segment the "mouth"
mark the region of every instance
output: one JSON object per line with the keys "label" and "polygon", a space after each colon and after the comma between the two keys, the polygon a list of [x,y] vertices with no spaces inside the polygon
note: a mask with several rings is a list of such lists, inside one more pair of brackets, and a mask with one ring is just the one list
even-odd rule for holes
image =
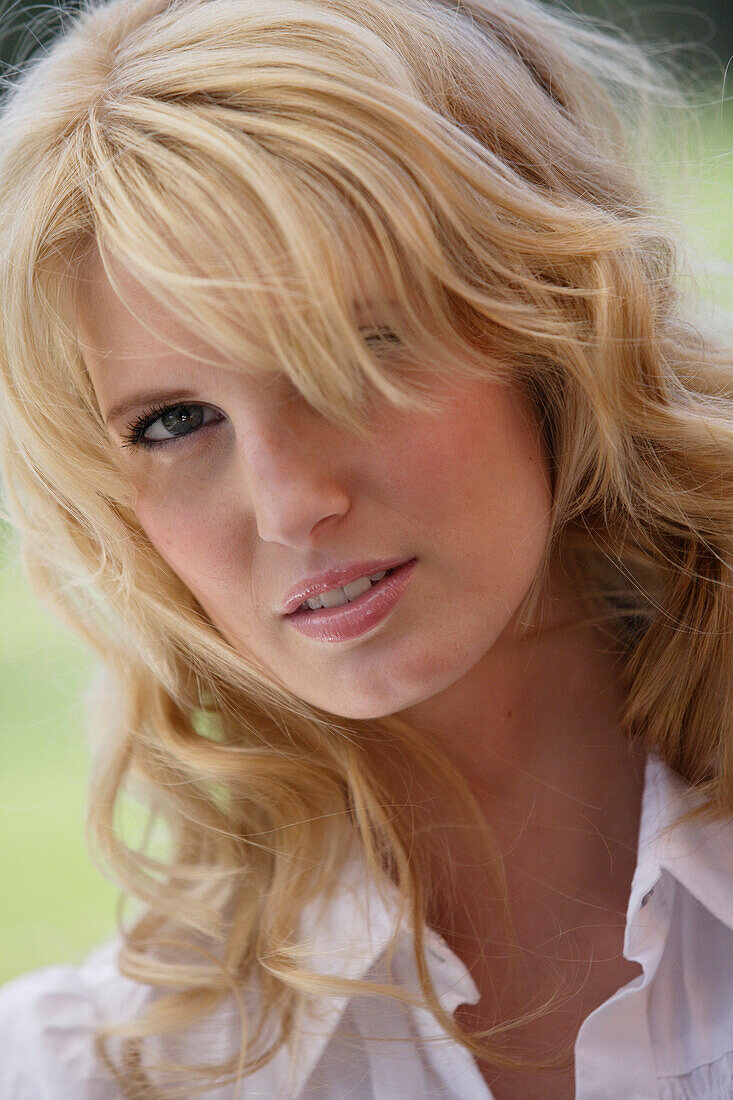
{"label": "mouth", "polygon": [[356,606],[375,589],[384,585],[388,578],[409,563],[406,562],[387,570],[379,580],[370,582],[372,587],[353,599],[347,599],[345,603],[334,607],[325,607],[313,609],[305,602],[288,614],[286,617],[299,614],[305,614],[309,616],[318,617],[342,611],[349,607]]}
{"label": "mouth", "polygon": [[371,587],[346,603],[335,607],[313,609],[302,605],[284,617],[297,629],[320,641],[344,641],[368,632],[385,618],[396,604],[406,589],[417,563],[417,557],[388,570],[379,580],[371,583]]}

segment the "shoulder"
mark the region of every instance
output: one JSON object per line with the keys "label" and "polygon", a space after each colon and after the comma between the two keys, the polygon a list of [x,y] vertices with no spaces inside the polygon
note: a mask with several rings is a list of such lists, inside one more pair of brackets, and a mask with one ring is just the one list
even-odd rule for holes
{"label": "shoulder", "polygon": [[[145,1011],[158,992],[154,987],[134,982],[119,973],[118,956],[122,941],[116,937],[95,950],[79,965],[53,965],[21,975],[0,987],[0,1100],[120,1100],[121,1089],[94,1049],[96,1027],[113,1022],[127,1022]],[[155,1060],[191,1063],[235,1059],[242,1033],[238,1001],[227,1000],[205,1021],[179,1035],[160,1037],[151,1044]],[[282,1051],[256,1073],[250,1085],[255,1096],[288,1096],[288,1052]],[[205,1094],[215,1100],[230,1100],[231,1092],[225,1087]],[[254,1004],[258,990],[250,984],[242,993]],[[112,1041],[112,1057],[117,1060],[120,1048]]]}
{"label": "shoulder", "polygon": [[0,987],[0,1096],[23,1100],[116,1100],[118,1090],[97,1057],[94,1047],[94,1029],[118,1012],[128,1013],[140,995],[140,988],[122,977],[115,966],[119,942],[115,939],[98,948],[80,965],[53,965],[20,976]]}

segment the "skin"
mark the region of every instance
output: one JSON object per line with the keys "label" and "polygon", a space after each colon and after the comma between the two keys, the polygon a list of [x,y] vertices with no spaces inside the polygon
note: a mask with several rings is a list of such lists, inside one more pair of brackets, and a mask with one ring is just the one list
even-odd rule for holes
{"label": "skin", "polygon": [[[531,409],[517,390],[481,380],[443,388],[440,416],[379,408],[375,440],[362,443],[319,417],[280,377],[266,383],[227,368],[200,364],[195,353],[214,354],[151,298],[121,266],[116,269],[125,301],[117,297],[97,259],[92,266],[80,319],[87,366],[103,417],[137,490],[136,513],[148,537],[232,645],[257,656],[300,698],[343,717],[371,718],[398,713],[437,739],[465,775],[504,849],[509,893],[521,901],[514,914],[519,940],[539,962],[528,978],[501,992],[501,962],[480,957],[496,938],[486,882],[472,862],[469,842],[451,834],[458,870],[458,905],[435,898],[435,922],[454,950],[471,966],[483,998],[476,1007],[460,1006],[456,1015],[475,1022],[521,1011],[545,989],[540,962],[549,960],[566,973],[568,955],[593,962],[581,994],[566,1010],[510,1036],[536,1056],[538,1043],[571,1039],[585,1016],[641,970],[621,957],[625,912],[635,864],[644,760],[628,747],[618,720],[624,699],[612,657],[592,628],[578,623],[579,596],[557,562],[551,568],[530,639],[516,639],[517,610],[539,567],[548,540],[551,500],[550,468]],[[287,591],[299,578],[335,563],[392,556],[419,559],[410,586],[388,618],[369,637],[325,644],[298,634],[277,611]],[[109,410],[152,386],[176,396],[182,388],[223,415],[221,421],[151,450],[122,446],[125,426],[147,406],[113,418]],[[479,1067],[500,1099],[572,1096],[572,1067],[550,1080]],[[139,318],[192,352],[183,356],[152,335]],[[440,791],[426,791],[434,815],[441,820]]]}

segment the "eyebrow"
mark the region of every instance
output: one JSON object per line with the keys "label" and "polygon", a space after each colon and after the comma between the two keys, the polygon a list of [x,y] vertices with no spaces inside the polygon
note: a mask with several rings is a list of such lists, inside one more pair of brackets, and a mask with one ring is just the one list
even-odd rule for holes
{"label": "eyebrow", "polygon": [[[200,400],[196,391],[189,389],[156,389],[135,394],[112,405],[104,417],[105,422],[115,421],[138,408],[153,405],[158,405],[164,402],[172,404],[178,402]],[[370,330],[374,328],[373,324],[359,326],[359,331]],[[374,304],[369,300],[365,300],[360,305],[371,309]]]}

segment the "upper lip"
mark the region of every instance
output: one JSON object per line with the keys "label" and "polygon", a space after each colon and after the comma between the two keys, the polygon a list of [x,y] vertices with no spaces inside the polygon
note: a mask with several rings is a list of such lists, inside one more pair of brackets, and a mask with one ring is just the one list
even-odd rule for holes
{"label": "upper lip", "polygon": [[288,592],[280,607],[280,613],[286,615],[295,610],[310,597],[330,589],[341,587],[356,579],[396,567],[412,559],[378,559],[364,560],[333,567],[321,573],[302,578]]}

